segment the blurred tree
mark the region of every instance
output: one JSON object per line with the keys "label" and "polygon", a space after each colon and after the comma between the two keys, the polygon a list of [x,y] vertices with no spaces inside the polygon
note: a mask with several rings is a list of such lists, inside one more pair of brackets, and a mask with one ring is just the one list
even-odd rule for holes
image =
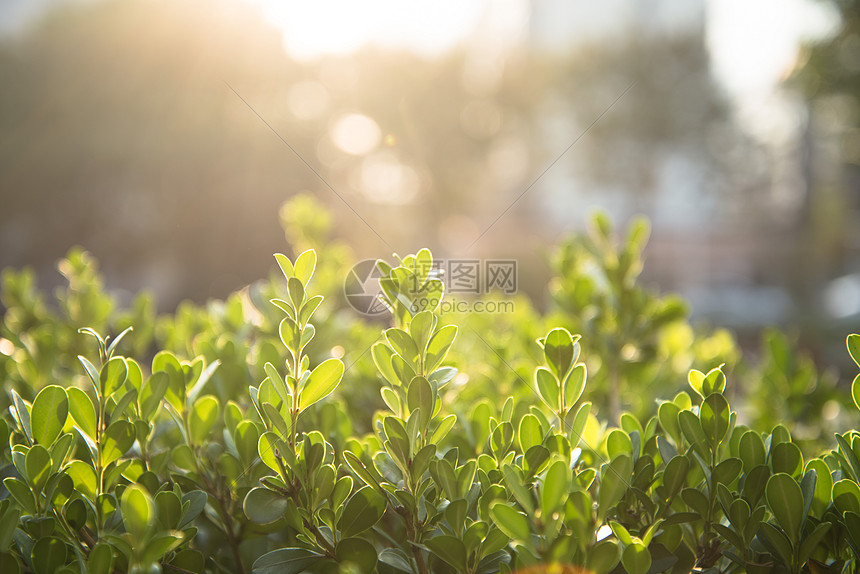
{"label": "blurred tree", "polygon": [[557,120],[570,127],[568,135],[571,140],[588,129],[586,141],[579,142],[567,162],[569,175],[579,188],[565,193],[581,201],[602,194],[614,199],[613,214],[627,217],[639,212],[656,218],[660,224],[676,228],[698,228],[731,222],[737,225],[739,215],[747,225],[767,215],[762,192],[766,189],[760,162],[765,160],[757,143],[735,122],[731,103],[712,74],[703,30],[696,28],[673,35],[647,33],[629,34],[614,41],[586,45],[555,61],[547,62],[546,104],[557,109]]}
{"label": "blurred tree", "polygon": [[[828,354],[827,360],[848,367],[852,363],[840,353],[845,333],[855,325],[860,314],[860,300],[855,295],[859,280],[856,271],[860,262],[860,250],[856,239],[860,215],[860,0],[827,0],[822,3],[838,16],[838,24],[830,35],[805,45],[786,86],[799,91],[806,100],[807,114],[804,148],[807,226],[808,233],[803,237],[814,273],[806,273],[806,290],[812,312],[807,319],[807,338],[813,338]],[[839,277],[844,289],[835,288],[840,282],[830,282]],[[825,308],[829,315],[822,322],[821,315]]]}
{"label": "blurred tree", "polygon": [[[710,76],[700,29],[678,37],[632,34],[630,39],[579,47],[560,59],[521,46],[505,48],[488,59],[484,41],[468,43],[436,60],[405,52],[366,50],[310,63],[294,62],[284,51],[282,36],[247,3],[225,0],[164,2],[131,0],[63,4],[30,31],[0,40],[0,202],[0,267],[33,264],[42,279],[71,245],[80,244],[101,261],[109,288],[153,287],[163,308],[173,308],[180,298],[220,297],[266,273],[273,251],[284,251],[277,210],[286,198],[307,190],[333,208],[335,235],[348,239],[357,257],[388,257],[391,250],[406,254],[426,245],[441,257],[459,256],[501,213],[505,214],[470,255],[520,258],[520,290],[535,296],[543,292],[551,271],[534,256],[535,249],[584,212],[581,205],[621,199],[630,209],[656,215],[659,194],[662,210],[674,213],[682,202],[665,191],[677,188],[665,174],[668,160],[681,158],[683,190],[694,215],[709,223],[718,210],[750,213],[744,142]],[[526,197],[521,195],[555,157],[634,79],[636,86]],[[354,126],[339,133],[351,116],[362,115],[367,134]],[[590,194],[571,189],[570,167]],[[365,137],[362,149],[350,149],[349,138]],[[546,125],[565,128],[561,137],[550,137]],[[303,159],[296,158],[271,130],[276,131]],[[722,200],[731,188],[744,202]]]}

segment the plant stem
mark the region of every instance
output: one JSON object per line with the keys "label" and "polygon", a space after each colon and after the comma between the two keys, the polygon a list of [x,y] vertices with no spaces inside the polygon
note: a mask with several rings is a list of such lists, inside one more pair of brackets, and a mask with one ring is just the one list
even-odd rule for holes
{"label": "plant stem", "polygon": [[419,574],[429,574],[427,567],[420,549],[415,545],[419,542],[417,537],[415,524],[413,522],[413,516],[402,507],[399,507],[395,510],[404,517],[406,525],[407,534],[407,538],[413,557],[415,560],[418,568]]}
{"label": "plant stem", "polygon": [[240,555],[239,544],[234,532],[234,524],[232,515],[226,507],[224,497],[220,491],[204,476],[208,492],[219,502],[216,509],[225,527],[225,534],[236,564],[239,573],[246,574],[245,568]]}

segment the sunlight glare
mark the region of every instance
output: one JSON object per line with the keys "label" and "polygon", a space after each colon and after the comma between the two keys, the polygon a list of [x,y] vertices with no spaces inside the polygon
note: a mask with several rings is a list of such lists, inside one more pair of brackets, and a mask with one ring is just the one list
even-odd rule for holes
{"label": "sunlight glare", "polygon": [[303,81],[295,84],[290,88],[287,97],[287,104],[292,114],[297,118],[303,120],[311,120],[320,116],[326,111],[329,101],[329,95],[327,90],[320,83],[313,81]]}
{"label": "sunlight glare", "polygon": [[396,0],[366,0],[359,2],[348,0],[283,1],[279,0],[247,0],[260,6],[266,18],[284,32],[284,47],[296,60],[309,61],[330,54],[348,54],[368,44],[386,47],[406,47],[423,55],[434,56],[454,46],[475,27],[487,6],[487,2],[461,2],[457,0],[414,0],[407,2]]}

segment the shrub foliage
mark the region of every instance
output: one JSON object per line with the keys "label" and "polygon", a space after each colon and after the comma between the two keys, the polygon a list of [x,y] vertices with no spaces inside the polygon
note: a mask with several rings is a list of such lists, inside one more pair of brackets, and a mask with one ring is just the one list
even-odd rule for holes
{"label": "shrub foliage", "polygon": [[[729,401],[765,405],[776,400],[809,428],[825,428],[820,405],[839,400],[837,390],[774,332],[762,368],[740,366],[732,340],[723,332],[698,334],[686,323],[683,301],[651,295],[636,283],[647,228],[640,222],[618,247],[605,220],[598,219],[590,237],[573,238],[557,253],[553,312],[539,316],[524,300],[512,316],[471,318],[438,312],[445,291],[426,248],[391,265],[379,261],[383,299],[392,312],[390,328],[344,315],[322,295],[336,296],[337,274],[309,248],[293,259],[275,255],[282,275],[203,308],[187,305],[158,320],[146,294],[123,311],[103,292],[94,262],[76,250],[61,265],[71,285],[58,293],[56,309],[38,293],[28,272],[4,272],[0,367],[9,411],[0,420],[0,571],[46,573],[177,572],[482,574],[518,572],[795,572],[855,572],[860,558],[860,431],[837,432],[833,444],[818,436],[792,437],[791,420],[773,425],[774,412],[740,416]],[[860,335],[848,336],[848,352],[860,366]],[[345,264],[343,246],[330,247],[336,266]],[[763,383],[733,390],[734,379]],[[860,383],[854,380],[853,401],[860,408]]]}

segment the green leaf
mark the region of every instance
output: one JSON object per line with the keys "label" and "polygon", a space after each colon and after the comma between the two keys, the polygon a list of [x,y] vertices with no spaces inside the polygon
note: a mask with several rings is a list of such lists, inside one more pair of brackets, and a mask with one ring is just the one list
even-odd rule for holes
{"label": "green leaf", "polygon": [[275,550],[259,557],[251,568],[254,574],[299,574],[325,558],[322,554],[301,548],[282,548],[279,550]]}
{"label": "green leaf", "polygon": [[431,338],[425,354],[425,362],[424,366],[425,372],[432,372],[443,362],[457,335],[458,329],[457,325],[446,325],[438,330]]}
{"label": "green leaf", "polygon": [[711,393],[703,402],[700,408],[700,418],[702,430],[712,445],[717,446],[722,440],[728,431],[730,420],[730,410],[728,402],[723,395],[716,393]]}
{"label": "green leaf", "polygon": [[798,477],[802,470],[803,463],[801,450],[796,444],[789,442],[783,442],[771,446],[771,466],[774,473],[785,473],[793,477]]}
{"label": "green leaf", "polygon": [[698,417],[689,410],[681,410],[678,415],[679,425],[684,436],[691,445],[693,445],[701,456],[705,457],[709,456],[708,439],[703,430],[702,425]]}
{"label": "green leaf", "polygon": [[259,439],[259,431],[253,422],[246,420],[238,423],[233,436],[234,442],[242,465],[246,467],[252,464],[257,456],[257,450]]}
{"label": "green leaf", "polygon": [[741,460],[736,458],[727,458],[717,465],[712,472],[713,482],[728,485],[732,483],[738,476],[741,471],[743,464]]}
{"label": "green leaf", "polygon": [[673,499],[681,490],[685,484],[690,465],[689,460],[686,456],[678,455],[671,459],[667,464],[663,474],[663,485],[666,490],[665,494],[668,500]]}
{"label": "green leaf", "polygon": [[501,501],[495,501],[490,507],[490,517],[499,529],[512,539],[522,542],[530,542],[530,529],[528,520],[526,515],[516,510],[511,506]]}
{"label": "green leaf", "polygon": [[833,480],[826,462],[821,459],[814,459],[809,461],[806,468],[807,473],[811,470],[816,471],[816,480],[812,503],[812,514],[820,518],[830,504],[832,499],[832,492]]}
{"label": "green leaf", "polygon": [[767,458],[764,442],[758,432],[751,430],[747,430],[741,437],[739,444],[739,457],[743,463],[743,470],[746,474],[753,468],[760,465],[766,464]]}
{"label": "green leaf", "polygon": [[777,556],[786,566],[790,566],[792,561],[792,544],[783,532],[778,529],[773,525],[767,522],[763,522],[760,526],[760,531],[766,540],[773,548]]}
{"label": "green leaf", "polygon": [[128,366],[124,358],[120,357],[114,357],[109,360],[102,367],[99,374],[99,388],[101,396],[105,397],[109,396],[126,381],[128,374]]}
{"label": "green leaf", "polygon": [[106,430],[104,434],[104,441],[102,447],[102,463],[105,466],[118,459],[126,453],[132,446],[136,438],[135,430],[133,424],[124,420],[120,420],[111,424]]}
{"label": "green leaf", "polygon": [[31,430],[30,409],[26,403],[13,388],[10,392],[12,396],[15,417],[25,436],[30,444],[33,444],[34,440]]}
{"label": "green leaf", "polygon": [[604,513],[609,511],[621,498],[629,487],[632,476],[633,463],[631,457],[627,455],[621,455],[607,463],[602,465],[598,496],[598,503],[599,512]]}
{"label": "green leaf", "polygon": [[169,530],[176,529],[182,516],[182,506],[181,501],[178,495],[172,491],[165,490],[157,493],[154,499],[157,520],[162,529]]}
{"label": "green leaf", "polygon": [[314,272],[317,259],[316,253],[313,249],[309,249],[300,254],[296,259],[293,268],[295,276],[303,285],[308,285]]}
{"label": "green leaf", "polygon": [[565,328],[555,328],[549,332],[544,340],[544,352],[547,363],[556,376],[558,380],[562,380],[566,375],[572,364],[573,356],[573,347],[574,341],[570,333]]}
{"label": "green leaf", "polygon": [[[728,513],[728,517],[733,525],[737,528],[745,528],[747,525],[751,515],[751,509],[745,500],[738,498],[731,503]],[[743,546],[738,547],[742,548]]]}
{"label": "green leaf", "polygon": [[[534,504],[531,491],[523,484],[523,480],[518,469],[512,465],[508,464],[504,464],[501,469],[504,477],[504,482],[508,489],[514,496],[522,508],[530,513],[534,513]],[[535,448],[544,448],[542,447],[532,447]]]}
{"label": "green leaf", "polygon": [[518,438],[522,452],[526,452],[530,448],[536,445],[542,444],[544,436],[543,429],[539,420],[534,414],[529,413],[522,417],[519,425],[518,434]]}
{"label": "green leaf", "polygon": [[[186,548],[176,552],[169,565],[175,568],[181,568],[186,573],[204,574],[207,560],[207,557],[200,551],[188,548]],[[164,568],[166,571],[169,568]]]}
{"label": "green leaf", "polygon": [[691,388],[698,394],[704,398],[706,396],[703,390],[703,383],[705,378],[705,374],[695,369],[691,369],[688,374],[688,381]]}
{"label": "green leaf", "polygon": [[658,408],[658,419],[661,426],[668,435],[677,441],[681,437],[681,432],[679,424],[679,418],[680,408],[672,402],[663,401]]}
{"label": "green leaf", "polygon": [[852,512],[860,514],[860,487],[853,481],[849,479],[842,479],[833,484],[832,491],[832,498],[833,504],[840,513]]}
{"label": "green leaf", "polygon": [[136,484],[132,484],[126,488],[122,494],[120,506],[125,527],[134,540],[143,541],[154,522],[155,514],[155,506],[153,500],[144,488]]}
{"label": "green leaf", "polygon": [[551,516],[565,501],[570,481],[570,470],[568,464],[563,460],[555,460],[549,467],[546,473],[541,491],[541,510],[544,515]]}
{"label": "green leaf", "polygon": [[8,551],[16,531],[21,514],[21,510],[13,505],[9,504],[4,507],[0,505],[0,555]]}
{"label": "green leaf", "polygon": [[33,568],[34,574],[54,574],[66,563],[68,551],[66,544],[60,539],[55,537],[46,537],[38,539],[32,548],[31,557],[31,561]]}
{"label": "green leaf", "polygon": [[184,494],[182,497],[183,513],[178,528],[184,528],[203,511],[208,499],[206,493],[200,490],[194,490]]}
{"label": "green leaf", "polygon": [[264,369],[271,384],[274,388],[283,403],[287,405],[292,405],[291,391],[288,387],[284,379],[277,370],[270,362],[265,362]]}
{"label": "green leaf", "polygon": [[383,419],[383,429],[391,447],[391,451],[392,456],[398,459],[405,465],[411,456],[411,442],[406,427],[401,420],[393,416],[388,416]]}
{"label": "green leaf", "polygon": [[52,463],[51,457],[49,452],[44,446],[37,444],[32,447],[27,453],[25,459],[25,465],[28,481],[37,495],[42,489],[49,477],[51,471]]}
{"label": "green leaf", "polygon": [[622,430],[618,429],[613,429],[607,437],[607,451],[611,459],[623,454],[632,455],[633,453],[633,444],[628,434]]}
{"label": "green leaf", "polygon": [[684,488],[681,493],[681,497],[686,505],[701,517],[707,517],[710,513],[710,503],[706,495],[694,488]]}
{"label": "green leaf", "polygon": [[157,372],[152,375],[142,387],[138,400],[140,407],[141,416],[146,420],[152,422],[159,408],[167,390],[170,382],[170,376],[165,372]]}
{"label": "green leaf", "polygon": [[624,545],[628,545],[633,544],[633,539],[626,527],[615,521],[610,521],[609,525],[612,531],[618,540]]}
{"label": "green leaf", "polygon": [[302,282],[296,277],[292,277],[287,282],[289,298],[294,308],[299,309],[304,302],[306,294]]}
{"label": "green leaf", "polygon": [[824,522],[818,524],[813,531],[806,536],[803,541],[798,552],[798,563],[802,564],[806,563],[819,544],[830,529],[832,525],[828,522]]}
{"label": "green leaf", "polygon": [[265,432],[260,437],[258,443],[258,453],[261,460],[264,464],[277,474],[281,472],[277,457],[283,455],[287,448],[283,441],[273,432]]}
{"label": "green leaf", "polygon": [[538,393],[542,399],[552,411],[556,412],[560,410],[559,398],[560,400],[558,381],[556,377],[547,369],[543,367],[539,367],[535,372],[536,384]]}
{"label": "green leaf", "polygon": [[66,392],[68,397],[69,411],[73,419],[80,429],[86,433],[90,438],[95,439],[97,426],[96,411],[92,401],[89,396],[82,390],[76,387],[69,387]]}
{"label": "green leaf", "polygon": [[385,331],[384,335],[389,344],[394,351],[411,365],[413,369],[417,369],[418,363],[419,351],[412,337],[406,331],[396,328],[390,328]]}
{"label": "green leaf", "polygon": [[860,367],[860,335],[856,334],[850,334],[846,339],[846,345],[850,355],[856,364]]}
{"label": "green leaf", "polygon": [[453,536],[445,535],[440,535],[426,540],[425,544],[429,550],[454,568],[459,572],[465,572],[467,569],[467,552],[464,543],[459,539]]}
{"label": "green leaf", "polygon": [[803,497],[800,486],[790,475],[783,473],[777,473],[770,477],[765,490],[766,500],[771,511],[779,524],[787,534],[792,544],[796,544],[798,540],[801,526],[805,518],[804,511]]}
{"label": "green leaf", "polygon": [[211,395],[207,395],[198,399],[192,406],[189,418],[189,429],[191,438],[194,444],[202,444],[211,431],[218,419],[220,407],[218,399]]}
{"label": "green leaf", "polygon": [[286,280],[288,280],[295,276],[294,266],[290,260],[284,255],[277,252],[274,256]]}
{"label": "green leaf", "polygon": [[386,508],[386,498],[368,485],[355,492],[346,504],[340,522],[340,527],[343,537],[349,537],[357,535],[374,526],[382,517]]}
{"label": "green leaf", "polygon": [[427,346],[435,328],[437,321],[432,312],[428,311],[424,311],[415,315],[409,325],[409,333],[417,346],[419,353],[423,355],[426,352]]}
{"label": "green leaf", "polygon": [[424,430],[429,422],[435,409],[436,399],[432,388],[428,380],[424,377],[416,376],[411,381],[408,388],[407,397],[407,403],[410,413],[420,408],[420,428]]}
{"label": "green leaf", "polygon": [[[568,435],[571,448],[576,448],[581,442],[583,433],[587,424],[591,406],[591,402],[586,402],[579,406],[572,417],[568,431]],[[571,408],[566,419],[571,419],[570,414],[574,407]]]}
{"label": "green leaf", "polygon": [[66,472],[72,480],[76,491],[87,497],[91,501],[95,501],[96,496],[97,480],[96,474],[92,467],[83,461],[75,460],[70,463],[66,470]]}
{"label": "green leaf", "polygon": [[434,443],[436,444],[440,443],[443,439],[453,427],[457,419],[456,415],[450,414],[441,420],[432,434],[430,438],[430,443]]}
{"label": "green leaf", "polygon": [[598,573],[609,572],[613,570],[618,563],[621,557],[621,551],[619,546],[612,540],[605,539],[597,543],[593,546],[588,554],[587,562],[586,563],[589,570]]}
{"label": "green leaf", "polygon": [[583,362],[574,367],[570,374],[564,382],[564,406],[568,408],[576,404],[584,391],[587,378],[587,367]]}
{"label": "green leaf", "polygon": [[726,379],[720,367],[717,367],[708,372],[705,376],[702,382],[702,389],[704,396],[708,396],[713,393],[717,393],[722,394],[726,386]]}
{"label": "green leaf", "polygon": [[[409,574],[413,574],[413,570],[408,559],[403,551],[399,549],[389,548],[384,548],[379,555],[379,561],[387,567],[389,572],[393,569],[396,572],[403,572]],[[381,567],[379,572],[384,572]]]}
{"label": "green leaf", "polygon": [[69,404],[65,389],[55,385],[50,385],[43,388],[36,397],[31,408],[31,428],[32,436],[38,444],[49,447],[59,435],[67,419]]}
{"label": "green leaf", "polygon": [[25,513],[32,514],[36,514],[36,502],[32,491],[25,483],[18,479],[13,477],[8,477],[2,480],[4,485],[14,500],[21,506]]}
{"label": "green leaf", "polygon": [[160,372],[164,372],[168,377],[168,385],[164,397],[177,411],[184,412],[185,408],[186,394],[186,379],[181,365],[174,355],[167,351],[161,351],[153,357],[152,370],[153,374]]}
{"label": "green leaf", "polygon": [[331,394],[338,386],[342,378],[344,371],[344,364],[338,359],[333,358],[325,361],[317,366],[311,373],[301,391],[299,402],[299,410],[303,411],[313,404]]}
{"label": "green leaf", "polygon": [[93,385],[94,390],[95,390],[97,394],[99,390],[98,381],[99,380],[98,371],[92,363],[85,357],[79,354],[77,357],[79,361],[83,366],[89,378]]}
{"label": "green leaf", "polygon": [[110,545],[104,542],[99,542],[91,550],[86,563],[86,570],[87,574],[110,574],[113,563],[113,553]]}
{"label": "green leaf", "polygon": [[143,550],[141,562],[145,564],[150,563],[158,562],[169,552],[173,550],[182,543],[184,536],[182,532],[172,531],[174,532],[159,532],[154,534],[147,542]]}
{"label": "green leaf", "polygon": [[111,420],[116,420],[121,417],[132,402],[136,400],[138,391],[133,388],[125,392],[119,399],[113,408],[110,412],[110,416]]}
{"label": "green leaf", "polygon": [[[341,540],[337,545],[335,555],[338,562],[342,564],[350,564],[362,574],[369,574],[373,573],[378,560],[375,547],[369,542],[361,538],[346,538]],[[345,569],[345,571],[353,572],[356,570],[350,569]]]}
{"label": "green leaf", "polygon": [[651,566],[651,557],[647,547],[640,542],[633,542],[633,544],[627,545],[623,550],[621,561],[628,574],[646,574]]}
{"label": "green leaf", "polygon": [[260,524],[270,523],[283,518],[288,506],[288,499],[282,495],[266,488],[258,487],[250,490],[245,497],[243,504],[243,508],[246,515],[253,522]]}

